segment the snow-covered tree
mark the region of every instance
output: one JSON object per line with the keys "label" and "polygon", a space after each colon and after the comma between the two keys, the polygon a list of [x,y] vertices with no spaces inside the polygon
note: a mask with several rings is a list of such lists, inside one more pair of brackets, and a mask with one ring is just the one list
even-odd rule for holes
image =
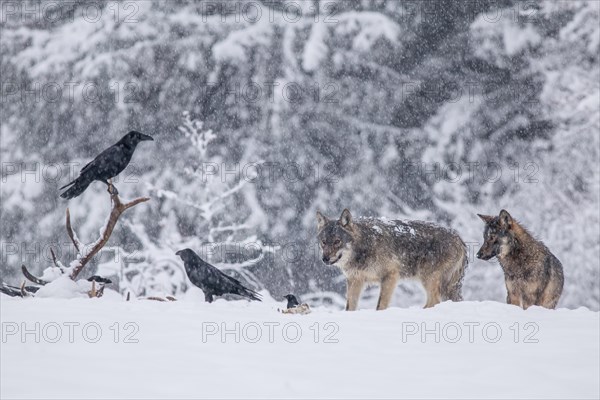
{"label": "snow-covered tree", "polygon": [[[171,292],[185,290],[171,260],[171,247],[195,238],[200,243],[244,242],[247,237],[297,249],[296,256],[265,258],[249,269],[272,293],[343,293],[339,270],[322,266],[316,245],[314,211],[336,214],[347,206],[356,214],[427,219],[455,227],[468,243],[481,241],[481,223],[474,214],[506,208],[548,244],[564,264],[567,278],[562,306],[600,308],[598,274],[598,136],[599,6],[597,1],[471,1],[453,2],[349,1],[213,2],[136,2],[135,24],[116,20],[110,8],[93,24],[80,13],[91,2],[76,2],[74,17],[52,21],[8,17],[0,27],[1,66],[3,91],[0,156],[12,167],[3,168],[1,242],[11,245],[4,251],[0,270],[6,280],[15,279],[22,260],[39,272],[53,263],[49,256],[35,261],[23,243],[50,243],[61,234],[63,212],[56,189],[67,181],[65,166],[60,180],[21,178],[22,163],[83,163],[132,127],[155,136],[157,146],[140,150],[118,187],[125,197],[136,197],[150,186],[158,198],[147,207],[130,211],[137,226],[117,228],[105,250],[118,246],[137,261],[136,252],[159,245],[169,257],[147,257],[147,280],[173,273]],[[499,266],[476,261],[469,268],[464,287],[467,299],[503,299],[505,293]],[[92,237],[103,220],[107,205],[97,201],[103,185],[92,185],[73,210],[82,237]],[[201,136],[196,144],[177,128],[183,111],[204,123],[199,132],[217,134],[206,147]],[[53,83],[63,87],[63,97],[56,101],[36,100],[31,88]],[[212,162],[232,169],[239,163],[241,179],[214,180]],[[88,83],[103,89],[97,101],[86,99],[81,88]],[[241,168],[251,164],[262,168],[257,179],[245,180]],[[268,165],[286,167],[287,177],[268,178]],[[222,200],[204,196],[209,188],[215,193],[233,192]],[[65,82],[78,81],[71,99]],[[262,16],[243,14],[258,4]],[[406,289],[410,304],[418,304],[417,295]],[[31,8],[54,2],[26,2]],[[214,257],[222,266],[232,261]]]}
{"label": "snow-covered tree", "polygon": [[154,228],[145,221],[130,222],[128,226],[141,245],[133,253],[119,252],[124,256],[116,258],[120,265],[116,266],[112,263],[102,263],[101,272],[105,275],[118,275],[122,291],[131,291],[136,295],[179,295],[189,287],[181,261],[174,253],[182,248],[192,248],[203,258],[238,276],[256,288],[262,288],[262,284],[253,271],[257,264],[268,258],[276,249],[265,244],[255,232],[260,225],[262,209],[252,209],[254,196],[247,180],[235,174],[227,174],[228,167],[218,153],[218,135],[210,129],[204,129],[202,121],[192,118],[189,112],[183,112],[183,123],[179,128],[179,132],[188,144],[182,151],[177,163],[184,166],[178,175],[168,169],[152,183],[145,184],[158,203],[157,211],[163,216],[156,216],[160,233],[157,238],[152,238],[150,229]]}

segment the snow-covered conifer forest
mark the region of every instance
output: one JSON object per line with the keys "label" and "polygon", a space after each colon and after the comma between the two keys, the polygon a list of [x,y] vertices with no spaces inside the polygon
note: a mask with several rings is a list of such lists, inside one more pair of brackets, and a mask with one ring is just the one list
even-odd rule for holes
{"label": "snow-covered conifer forest", "polygon": [[[600,386],[600,1],[480,0],[451,1],[355,0],[77,0],[0,0],[0,262],[2,338],[1,398],[197,398],[201,397],[436,398],[599,398]],[[462,282],[462,302],[447,301],[422,310],[433,292],[414,279],[401,279],[390,299],[390,308],[381,312],[380,282],[366,282],[356,312],[346,312],[348,283],[341,264],[325,258],[330,241],[322,240],[318,210],[354,241],[338,244],[343,251],[361,246],[363,260],[372,252],[385,257],[380,242],[355,236],[360,221],[419,220],[450,228],[463,239],[468,262]],[[497,258],[477,257],[487,226],[477,214],[496,216],[504,209],[511,213],[510,224],[524,227],[562,263],[565,284],[555,311],[520,297],[517,306],[507,304],[508,275],[522,283],[533,277],[505,273]],[[208,291],[191,278],[178,251],[187,248],[263,299],[261,303],[218,293],[210,304]],[[81,194],[66,200],[63,186],[94,169],[102,175],[107,162],[83,168],[131,130],[136,132],[130,161],[105,186],[97,176]],[[293,292],[311,313],[287,315],[285,295]],[[418,253],[423,265],[433,247],[418,245],[405,251]],[[494,252],[519,242],[521,255],[530,248],[510,235]],[[408,224],[398,235],[421,236]],[[349,209],[353,218],[346,226],[342,210]]]}

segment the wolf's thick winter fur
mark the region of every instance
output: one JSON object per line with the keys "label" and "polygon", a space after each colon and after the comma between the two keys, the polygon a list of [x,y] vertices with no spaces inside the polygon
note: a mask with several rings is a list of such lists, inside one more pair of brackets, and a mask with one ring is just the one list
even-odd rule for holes
{"label": "wolf's thick winter fur", "polygon": [[331,220],[317,211],[318,238],[325,264],[339,266],[347,278],[347,310],[356,310],[363,286],[367,283],[380,283],[381,289],[377,309],[381,310],[388,307],[399,278],[417,278],[423,285],[427,293],[427,302],[425,307],[431,307],[443,300],[461,301],[461,285],[467,263],[466,246],[459,236],[451,230],[429,223],[418,221],[406,221],[365,218],[352,219],[350,212],[346,208],[338,220]]}
{"label": "wolf's thick winter fur", "polygon": [[535,239],[529,232],[510,216],[506,210],[502,210],[498,217],[477,214],[485,222],[484,243],[477,254],[478,258],[486,260],[497,257],[505,275],[505,281],[507,289],[507,303],[519,306],[525,309],[532,305],[537,305],[552,309],[556,307],[562,292],[564,282],[563,269],[560,262],[541,241]]}

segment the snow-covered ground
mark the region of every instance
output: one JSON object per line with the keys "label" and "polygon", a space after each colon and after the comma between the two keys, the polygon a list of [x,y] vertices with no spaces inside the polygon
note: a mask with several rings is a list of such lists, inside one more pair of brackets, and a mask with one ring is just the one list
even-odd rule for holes
{"label": "snow-covered ground", "polygon": [[346,312],[323,308],[306,315],[283,315],[276,311],[284,303],[266,299],[264,303],[218,300],[212,304],[204,303],[198,291],[190,291],[186,297],[175,302],[140,300],[126,302],[107,295],[100,299],[13,299],[2,295],[1,398],[206,398],[230,397],[271,398],[275,397],[364,398],[430,398],[434,397],[485,398],[598,398],[600,369],[599,313],[585,309],[552,311],[536,307],[526,310],[494,302],[443,303],[432,309],[413,308]]}

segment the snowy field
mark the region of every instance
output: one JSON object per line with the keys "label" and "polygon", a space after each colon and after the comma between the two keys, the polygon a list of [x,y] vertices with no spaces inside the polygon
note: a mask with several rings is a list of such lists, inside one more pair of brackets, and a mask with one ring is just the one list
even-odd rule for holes
{"label": "snowy field", "polygon": [[[0,0],[0,290],[25,298],[0,297],[0,398],[48,399],[317,398],[600,399],[600,33],[600,0],[531,1],[163,0]],[[427,221],[456,231],[466,246],[469,263],[460,286],[465,301],[422,309],[427,294],[416,279],[400,282],[388,310],[375,311],[380,284],[364,288],[358,312],[343,312],[345,287],[364,273],[367,282],[389,283],[397,264],[399,277],[416,276],[426,282],[430,294],[447,293],[459,285],[444,272],[459,248],[449,236],[409,222],[403,229],[357,223],[359,217]],[[547,250],[562,263],[564,283],[557,310],[506,306],[506,272],[529,290],[559,268]],[[187,252],[186,247],[246,287],[262,291],[263,302],[217,300],[208,305],[201,291],[248,293]],[[315,307],[308,315],[281,314],[281,296],[293,291]],[[479,248],[492,248],[504,261],[477,259]],[[503,216],[498,230],[483,221],[480,215]],[[178,298],[172,302],[138,298],[156,295]],[[112,281],[103,293],[99,277]]]}
{"label": "snowy field", "polygon": [[413,308],[346,312],[322,308],[307,315],[282,315],[276,310],[284,304],[270,299],[262,303],[218,300],[212,304],[204,303],[198,290],[190,290],[184,298],[174,302],[139,300],[125,302],[109,294],[99,299],[14,299],[1,295],[2,338],[1,377],[1,398],[298,398],[305,397],[334,398],[598,398],[600,369],[599,313],[584,308],[551,310],[534,307],[526,311],[496,302],[442,303],[432,309]]}

